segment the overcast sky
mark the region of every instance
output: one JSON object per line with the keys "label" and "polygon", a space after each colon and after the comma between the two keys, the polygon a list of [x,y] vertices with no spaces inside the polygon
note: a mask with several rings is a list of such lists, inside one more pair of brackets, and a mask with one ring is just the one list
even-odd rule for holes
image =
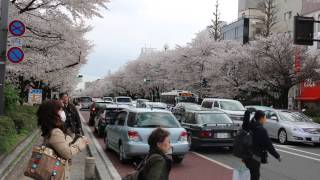
{"label": "overcast sky", "polygon": [[[150,47],[159,49],[163,48],[164,44],[168,44],[170,48],[174,48],[176,44],[183,45],[191,41],[195,34],[208,26],[213,16],[212,13],[214,9],[215,0],[112,0],[108,5],[109,10],[102,10],[103,18],[95,18],[87,22],[94,28],[86,37],[95,45],[89,57],[89,61],[81,70],[85,81],[101,78],[107,74],[109,70],[113,73],[128,61],[136,59],[140,53],[142,47]],[[220,0],[221,20],[231,22],[237,18],[237,8],[238,0]]]}

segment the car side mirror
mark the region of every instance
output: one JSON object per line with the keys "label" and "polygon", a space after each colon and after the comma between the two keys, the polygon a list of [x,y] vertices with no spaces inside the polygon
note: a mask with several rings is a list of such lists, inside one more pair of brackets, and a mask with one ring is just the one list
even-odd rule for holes
{"label": "car side mirror", "polygon": [[271,116],[271,120],[273,120],[278,121],[278,120],[277,116]]}

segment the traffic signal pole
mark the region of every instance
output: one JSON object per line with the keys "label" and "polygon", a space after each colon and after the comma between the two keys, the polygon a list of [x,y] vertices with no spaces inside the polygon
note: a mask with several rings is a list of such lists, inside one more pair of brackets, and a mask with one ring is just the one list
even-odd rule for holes
{"label": "traffic signal pole", "polygon": [[0,116],[3,116],[5,112],[4,113],[5,105],[4,89],[5,81],[5,72],[6,66],[5,68],[6,58],[7,44],[8,24],[8,18],[9,4],[9,0],[1,0],[1,6],[0,33]]}

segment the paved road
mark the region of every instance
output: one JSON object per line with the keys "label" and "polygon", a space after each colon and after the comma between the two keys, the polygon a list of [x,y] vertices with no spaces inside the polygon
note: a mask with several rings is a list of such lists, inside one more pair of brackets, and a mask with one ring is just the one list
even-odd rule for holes
{"label": "paved road", "polygon": [[[262,166],[261,173],[261,180],[320,180],[320,147],[316,147],[309,145],[300,144],[280,145],[275,143],[276,148],[281,155],[283,161],[280,163],[271,156],[269,158],[269,163]],[[181,165],[175,165],[170,178],[176,180],[182,179],[191,180],[198,179],[204,180],[208,179],[213,180],[213,179],[222,180],[222,174],[217,177],[217,173],[221,173],[220,170],[225,170],[225,168],[220,169],[213,163],[209,161],[212,160],[223,164],[230,168],[237,169],[241,166],[242,162],[238,159],[231,155],[231,153],[228,149],[222,148],[208,148],[199,150],[196,152],[190,152]],[[119,162],[116,153],[112,152],[107,152],[108,156],[111,160],[120,174],[124,175],[131,171],[133,166],[129,165],[124,165]],[[102,139],[100,139],[100,143],[104,148],[104,143]],[[88,117],[88,113],[83,113],[86,118]],[[206,159],[200,156],[204,156]]]}
{"label": "paved road", "polygon": [[[189,152],[182,163],[183,164],[176,164],[174,165],[170,175],[170,179],[177,180],[214,180],[212,179],[221,180],[232,180],[232,174],[233,170],[222,166],[209,160],[194,153]],[[106,153],[108,157],[111,161],[121,176],[123,176],[133,171],[133,164],[121,164],[116,153],[112,151]],[[104,148],[105,146],[103,139],[96,136],[101,146]],[[88,112],[83,111],[82,114],[87,121],[89,116]],[[93,128],[90,129],[93,131]]]}
{"label": "paved road", "polygon": [[[267,165],[263,165],[261,171],[261,180],[320,180],[320,147],[314,147],[310,145],[297,144],[285,145],[286,146],[275,143],[276,148],[280,154],[282,158],[282,162],[280,163],[272,157],[269,157],[269,162]],[[240,167],[241,162],[223,149],[208,149],[198,152],[210,158],[228,165],[236,169]]]}

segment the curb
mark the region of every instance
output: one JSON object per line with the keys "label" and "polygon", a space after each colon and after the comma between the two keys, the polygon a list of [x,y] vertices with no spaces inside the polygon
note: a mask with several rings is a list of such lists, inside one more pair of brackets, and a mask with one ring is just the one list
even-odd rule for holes
{"label": "curb", "polygon": [[35,140],[38,136],[36,136],[40,134],[40,130],[38,128],[34,133],[30,134],[29,137],[24,140],[9,154],[4,158],[0,165],[0,180],[5,180],[6,178],[13,170],[16,165],[21,159],[28,151],[29,147],[31,147]]}
{"label": "curb", "polygon": [[121,180],[121,176],[120,175],[115,168],[110,160],[106,155],[103,149],[99,143],[96,139],[89,127],[85,122],[84,118],[79,110],[78,111],[79,115],[81,119],[85,136],[89,138],[91,141],[88,146],[89,154],[96,159],[96,170],[98,178],[98,179],[103,180]]}

